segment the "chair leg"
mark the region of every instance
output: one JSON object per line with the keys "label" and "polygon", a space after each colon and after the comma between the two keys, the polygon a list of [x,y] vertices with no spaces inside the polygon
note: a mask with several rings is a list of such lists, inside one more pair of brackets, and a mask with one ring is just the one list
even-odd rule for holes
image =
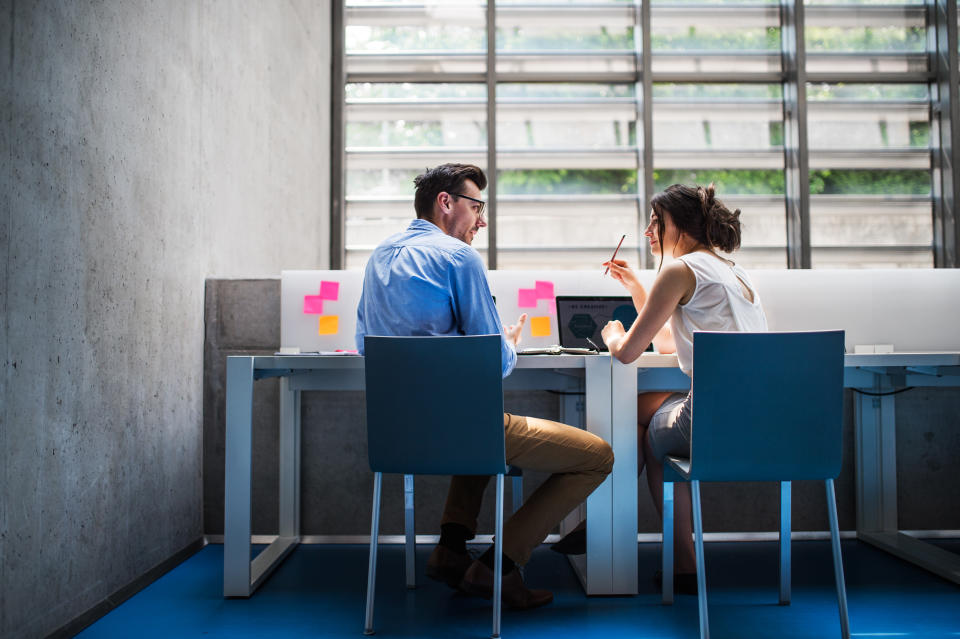
{"label": "chair leg", "polygon": [[779,549],[780,568],[779,573],[779,605],[790,605],[791,598],[791,481],[780,481],[780,516]]}
{"label": "chair leg", "polygon": [[373,499],[373,511],[372,515],[368,572],[366,606],[364,635],[374,635],[373,622],[377,548],[381,499],[382,473],[376,472],[374,476]]}
{"label": "chair leg", "polygon": [[502,584],[502,547],[504,492],[504,474],[497,474],[495,540],[494,549],[495,555],[493,601],[493,608],[492,639],[500,639]]}
{"label": "chair leg", "polygon": [[523,476],[515,476],[511,477],[512,483],[512,510],[514,514],[520,509],[523,503]]}
{"label": "chair leg", "polygon": [[694,525],[698,596],[698,601],[701,639],[709,639],[709,629],[705,571],[702,518],[699,480],[692,480],[691,485]]}
{"label": "chair leg", "polygon": [[841,628],[841,635],[843,639],[850,639],[850,634],[845,585],[840,544],[839,530],[833,479],[827,479],[825,483],[828,503],[828,513],[830,522],[832,550]]}
{"label": "chair leg", "polygon": [[405,556],[406,588],[411,589],[416,588],[415,548],[416,544],[415,535],[414,481],[414,475],[405,473],[404,478]]}
{"label": "chair leg", "polygon": [[661,547],[662,557],[662,604],[673,604],[674,554],[674,534],[673,530],[674,518],[674,482],[663,482],[662,532],[662,543]]}

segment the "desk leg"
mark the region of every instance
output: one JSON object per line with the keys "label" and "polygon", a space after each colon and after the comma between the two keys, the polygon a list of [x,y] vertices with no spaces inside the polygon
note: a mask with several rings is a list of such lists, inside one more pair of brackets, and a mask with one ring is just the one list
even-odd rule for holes
{"label": "desk leg", "polygon": [[280,479],[279,494],[279,537],[300,538],[300,429],[301,425],[300,412],[300,391],[290,390],[289,378],[284,377],[280,379],[280,430],[279,473]]}
{"label": "desk leg", "polygon": [[279,474],[279,489],[278,493],[279,515],[279,533],[276,539],[251,562],[250,573],[250,592],[255,591],[280,564],[299,542],[300,439],[300,392],[290,389],[289,378],[281,376],[279,394],[280,405],[279,452],[278,466]]}
{"label": "desk leg", "polygon": [[225,481],[224,493],[225,507],[224,532],[224,597],[248,597],[251,593],[250,570],[252,427],[253,357],[232,356],[227,358]]}
{"label": "desk leg", "polygon": [[[856,393],[854,400],[855,410],[857,533],[859,539],[905,560],[920,566],[946,579],[960,584],[960,556],[899,532],[897,512],[895,400],[893,395],[876,397]],[[877,374],[872,392],[883,392],[893,390],[886,377]]]}
{"label": "desk leg", "polygon": [[586,421],[588,429],[610,443],[616,459],[612,473],[587,499],[587,553],[584,562],[573,563],[588,595],[631,595],[637,593],[637,450],[636,427],[636,369],[613,362],[609,356],[595,356],[586,359]]}
{"label": "desk leg", "polygon": [[[897,508],[895,404],[894,396],[870,396],[857,393],[855,397],[856,495],[857,499],[856,524],[858,531],[896,531],[898,527]],[[872,392],[883,392],[891,390],[883,375],[876,375]]]}

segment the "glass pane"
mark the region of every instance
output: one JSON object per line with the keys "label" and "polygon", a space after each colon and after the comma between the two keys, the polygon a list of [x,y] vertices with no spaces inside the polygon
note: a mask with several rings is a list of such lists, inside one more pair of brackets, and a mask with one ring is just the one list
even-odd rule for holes
{"label": "glass pane", "polygon": [[779,84],[654,84],[654,187],[659,191],[674,183],[707,185],[715,182],[718,196],[729,208],[740,208],[743,228],[742,249],[730,258],[750,268],[783,268],[786,264],[786,238],[784,198],[782,89]]}
{"label": "glass pane", "polygon": [[783,140],[782,90],[780,85],[752,85],[654,84],[653,136],[655,150],[687,149],[704,150],[776,150],[782,154]]}
{"label": "glass pane", "polygon": [[635,70],[634,45],[634,9],[630,3],[610,4],[576,4],[569,3],[550,6],[543,4],[498,5],[496,22],[497,28],[496,48],[498,53],[497,71],[502,74],[535,73],[569,78],[570,74],[625,74],[633,74]]}
{"label": "glass pane", "polygon": [[779,71],[781,64],[779,52],[780,46],[779,9],[775,4],[763,5],[739,5],[735,3],[654,4],[651,9],[651,45],[653,53],[652,66],[656,73],[694,73],[725,72],[758,73]]}
{"label": "glass pane", "polygon": [[[622,234],[626,233],[628,238],[621,250],[636,255],[638,235],[638,221],[636,197],[636,169],[572,170],[557,167],[552,169],[501,171],[498,175],[498,188],[501,195],[498,199],[498,269],[525,268],[593,269],[606,259]],[[562,165],[562,158],[555,164]]]}
{"label": "glass pane", "polygon": [[637,150],[635,85],[631,84],[537,84],[505,84],[498,87],[497,117],[498,131],[498,268],[596,268],[607,256],[624,232],[635,248],[637,240]]}
{"label": "glass pane", "polygon": [[811,256],[814,267],[855,267],[932,266],[932,209],[931,190],[929,97],[926,85],[865,85],[817,84],[807,86],[810,171]]}
{"label": "glass pane", "polygon": [[[447,162],[472,162],[484,168],[486,161],[486,87],[482,84],[350,83],[346,85],[345,126],[346,153],[345,182],[346,197],[345,216],[345,242],[348,265],[364,260],[369,251],[386,237],[405,228],[415,216],[413,205],[413,179],[426,168]],[[478,249],[486,249],[487,236],[480,233],[475,244]]]}
{"label": "glass pane", "polygon": [[362,52],[403,52],[436,50],[449,51],[486,51],[486,8],[482,2],[449,2],[388,7],[350,3],[345,12],[345,45],[347,54]]}
{"label": "glass pane", "polygon": [[345,10],[345,33],[346,69],[349,74],[427,73],[483,73],[486,68],[486,11],[484,3],[475,1],[418,4],[398,2],[385,7],[380,3],[349,2]]}
{"label": "glass pane", "polygon": [[497,51],[568,51],[572,50],[589,51],[632,50],[634,44],[633,27],[634,20],[633,7],[629,5],[600,7],[587,6],[531,6],[523,7],[509,7],[499,8],[497,14]]}
{"label": "glass pane", "polygon": [[805,36],[808,72],[853,73],[926,71],[929,66],[925,53],[926,43],[926,10],[922,4],[870,2],[812,4],[805,9]]}

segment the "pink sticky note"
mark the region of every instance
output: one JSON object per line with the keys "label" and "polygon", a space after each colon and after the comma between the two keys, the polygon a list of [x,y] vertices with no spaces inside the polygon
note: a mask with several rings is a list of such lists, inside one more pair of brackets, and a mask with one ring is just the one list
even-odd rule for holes
{"label": "pink sticky note", "polygon": [[316,314],[323,315],[323,298],[320,296],[309,295],[304,296],[303,313],[306,314]]}
{"label": "pink sticky note", "polygon": [[554,287],[554,283],[546,281],[535,281],[535,287],[537,298],[555,298]]}
{"label": "pink sticky note", "polygon": [[556,297],[552,297],[547,300],[547,310],[548,314],[552,315],[556,315]]}
{"label": "pink sticky note", "polygon": [[537,293],[536,289],[525,289],[521,288],[518,292],[518,307],[523,308],[534,308],[537,304]]}
{"label": "pink sticky note", "polygon": [[320,296],[322,299],[334,301],[338,299],[339,287],[339,282],[327,281],[321,281]]}

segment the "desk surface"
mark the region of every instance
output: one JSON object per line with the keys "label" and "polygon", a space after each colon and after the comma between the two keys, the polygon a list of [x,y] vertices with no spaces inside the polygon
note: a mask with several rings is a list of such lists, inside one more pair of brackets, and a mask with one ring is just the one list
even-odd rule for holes
{"label": "desk surface", "polygon": [[[845,354],[845,366],[850,367],[873,366],[960,366],[960,352],[929,352],[907,352],[852,354]],[[287,369],[291,370],[312,369],[363,369],[365,359],[361,356],[307,355],[285,355],[283,356],[257,356],[253,357],[255,369]],[[560,368],[584,368],[586,358],[609,357],[609,354],[591,355],[563,355],[526,355],[518,357],[517,369]],[[673,354],[645,353],[630,365],[640,368],[675,368],[679,366],[677,356]]]}

